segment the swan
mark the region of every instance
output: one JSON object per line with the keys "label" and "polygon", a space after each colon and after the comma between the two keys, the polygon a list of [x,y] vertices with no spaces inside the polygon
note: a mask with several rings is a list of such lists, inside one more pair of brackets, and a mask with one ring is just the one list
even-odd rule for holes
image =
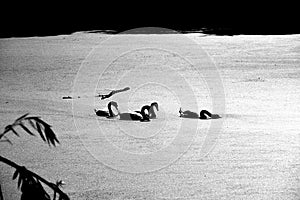
{"label": "swan", "polygon": [[199,118],[199,115],[196,113],[189,110],[183,111],[182,111],[181,107],[179,111],[180,117],[189,118]]}
{"label": "swan", "polygon": [[[143,106],[141,110],[144,108],[148,110],[149,116],[150,119],[154,119],[156,118],[156,114],[154,110],[154,106],[158,112],[159,111],[158,104],[157,102],[152,102],[150,106],[148,105]],[[141,111],[140,111],[136,111],[134,112],[141,113]]]}
{"label": "swan", "polygon": [[95,112],[97,116],[105,117],[110,118],[114,117],[117,115],[115,114],[114,114],[112,110],[112,106],[114,106],[117,110],[118,108],[118,104],[114,101],[110,101],[108,104],[108,110],[98,110],[94,109]]}
{"label": "swan", "polygon": [[148,110],[150,118],[151,119],[155,119],[156,118],[156,114],[154,110],[154,106],[158,112],[159,111],[158,104],[157,102],[153,102],[152,104],[151,102],[150,109]]}
{"label": "swan", "polygon": [[206,110],[201,110],[200,115],[200,119],[210,119],[208,118],[213,119],[217,119],[222,117],[217,114],[213,114]]}
{"label": "swan", "polygon": [[196,113],[188,110],[184,111],[183,112],[181,108],[180,109],[179,111],[180,117],[187,118],[191,118],[208,119],[215,119],[222,118],[217,114],[213,114],[206,110],[201,110],[200,115],[200,116]]}
{"label": "swan", "polygon": [[117,106],[116,108],[118,113],[119,120],[125,120],[140,121],[144,122],[146,121],[150,121],[149,116],[149,115],[145,113],[145,111],[147,108],[147,106],[143,106],[140,112],[141,113],[133,112],[128,112],[122,113],[118,110]]}

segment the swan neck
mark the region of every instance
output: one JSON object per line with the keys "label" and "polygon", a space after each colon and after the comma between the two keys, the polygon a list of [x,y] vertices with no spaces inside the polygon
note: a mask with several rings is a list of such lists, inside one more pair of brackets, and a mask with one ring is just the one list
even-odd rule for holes
{"label": "swan neck", "polygon": [[115,115],[112,110],[111,106],[113,105],[111,104],[109,104],[108,107],[109,114],[111,117],[115,116]]}

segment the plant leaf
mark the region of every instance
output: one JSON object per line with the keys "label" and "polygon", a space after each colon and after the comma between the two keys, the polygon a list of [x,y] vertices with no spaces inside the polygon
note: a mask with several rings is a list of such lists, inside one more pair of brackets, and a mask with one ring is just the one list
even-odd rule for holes
{"label": "plant leaf", "polygon": [[37,122],[36,123],[37,131],[38,131],[42,139],[42,140],[46,142],[46,140],[43,134],[40,124]]}
{"label": "plant leaf", "polygon": [[26,117],[29,113],[27,113],[23,115],[15,120],[15,121],[19,121]]}
{"label": "plant leaf", "polygon": [[37,130],[37,126],[36,125],[33,121],[34,120],[29,120],[31,119],[28,120],[31,126],[36,130]]}
{"label": "plant leaf", "polygon": [[11,127],[10,131],[11,129],[13,133],[19,137],[20,137],[18,133],[14,130],[12,126]]}
{"label": "plant leaf", "polygon": [[17,177],[19,173],[19,172],[16,168],[16,170],[13,175],[13,179],[14,181]]}
{"label": "plant leaf", "polygon": [[29,134],[34,136],[34,135],[24,124],[20,123],[19,125]]}
{"label": "plant leaf", "polygon": [[[46,137],[49,144],[50,144],[51,143],[54,147],[56,145],[55,142],[59,143],[59,142],[55,134],[52,129],[48,126],[43,127],[45,128],[44,133],[45,131],[45,135]],[[51,142],[49,143],[49,140]]]}
{"label": "plant leaf", "polygon": [[25,119],[30,120],[35,120],[41,118],[37,116],[30,116],[32,117],[28,117]]}
{"label": "plant leaf", "polygon": [[36,117],[33,119],[41,124],[44,124],[42,125],[46,127],[47,126],[51,127],[51,125],[50,125],[44,121],[39,118],[40,117]]}

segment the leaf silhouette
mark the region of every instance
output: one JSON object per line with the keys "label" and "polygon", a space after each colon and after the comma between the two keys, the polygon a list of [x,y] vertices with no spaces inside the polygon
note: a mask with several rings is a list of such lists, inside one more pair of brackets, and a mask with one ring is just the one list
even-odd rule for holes
{"label": "leaf silhouette", "polygon": [[[50,145],[51,145],[55,146],[57,142],[58,144],[59,142],[59,141],[56,136],[52,129],[51,130],[51,125],[50,125],[38,117],[34,116],[35,117],[30,117],[22,118],[28,120],[32,127],[34,127],[38,132],[42,139]],[[26,132],[30,131],[30,130],[23,126],[22,127]]]}
{"label": "leaf silhouette", "polygon": [[34,121],[29,119],[30,120],[28,120],[31,126],[36,130],[37,130],[36,123],[35,125]]}
{"label": "leaf silhouette", "polygon": [[50,126],[51,128],[51,125],[50,125],[44,121],[42,120],[38,117],[29,117],[26,119],[32,119],[36,121],[37,122],[38,122],[44,126]]}
{"label": "leaf silhouette", "polygon": [[[59,194],[59,200],[69,200],[70,198],[65,193],[61,191],[59,187],[65,184],[61,181],[57,181],[56,184],[52,183],[48,181],[31,171],[26,169],[24,166],[21,166],[8,159],[5,158],[0,155],[0,161],[16,169],[12,177],[13,180],[19,179],[17,181],[17,188],[21,190],[22,194],[21,196],[21,200],[51,200],[50,195],[46,191],[41,183],[41,182],[51,188],[55,193]],[[7,141],[11,143],[8,139],[5,134],[11,131],[16,135],[20,137],[18,133],[15,129],[15,127],[19,126],[26,132],[30,135],[35,135],[35,130],[38,132],[42,139],[50,145],[56,146],[57,143],[60,143],[50,125],[38,117],[28,117],[28,113],[27,113],[16,119],[14,123],[5,127],[4,132],[0,134],[0,142],[5,142]],[[30,126],[26,126],[25,120],[29,122]],[[2,199],[1,196],[1,188],[0,191],[0,199]],[[53,199],[57,199],[55,195]],[[7,140],[1,140],[2,138]]]}
{"label": "leaf silhouette", "polygon": [[19,125],[29,134],[34,136],[34,135],[24,124],[20,123]]}
{"label": "leaf silhouette", "polygon": [[43,134],[40,124],[37,122],[36,123],[37,130],[44,142],[45,141],[46,143],[46,140]]}
{"label": "leaf silhouette", "polygon": [[19,121],[25,118],[29,113],[27,113],[23,115],[15,120],[15,121]]}
{"label": "leaf silhouette", "polygon": [[15,180],[19,174],[19,170],[18,172],[17,168],[13,175],[13,180]]}
{"label": "leaf silhouette", "polygon": [[19,137],[20,137],[18,133],[14,130],[12,126],[11,126],[10,130],[16,135]]}
{"label": "leaf silhouette", "polygon": [[44,129],[45,134],[48,144],[50,144],[50,143],[54,146],[56,145],[55,142],[59,143],[58,139],[57,139],[55,134],[51,128],[49,127],[51,126],[45,126]]}
{"label": "leaf silhouette", "polygon": [[13,125],[7,125],[5,128],[4,132],[0,135],[0,138],[2,138],[7,132],[11,131],[16,135],[19,137],[19,134],[13,129]]}

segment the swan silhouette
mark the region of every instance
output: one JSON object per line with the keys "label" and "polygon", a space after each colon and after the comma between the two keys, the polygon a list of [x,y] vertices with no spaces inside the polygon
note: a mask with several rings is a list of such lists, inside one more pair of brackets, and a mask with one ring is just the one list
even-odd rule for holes
{"label": "swan silhouette", "polygon": [[118,104],[114,101],[110,101],[108,104],[108,110],[98,110],[94,109],[95,112],[97,116],[110,118],[118,116],[112,111],[112,106],[114,106],[117,110],[118,108]]}
{"label": "swan silhouette", "polygon": [[141,111],[137,112],[126,112],[122,113],[117,109],[119,108],[116,108],[118,113],[119,120],[124,120],[141,121],[143,122],[150,121],[149,115],[145,113],[145,110],[149,109],[148,108],[147,106],[143,106],[141,109]]}
{"label": "swan silhouette", "polygon": [[[158,104],[157,102],[152,102],[150,106],[148,105],[144,105],[141,110],[144,108],[148,110],[150,120],[151,119],[155,119],[157,117],[155,112],[154,109],[155,107],[157,111],[159,111]],[[141,111],[134,111],[136,112],[141,114]]]}
{"label": "swan silhouette", "polygon": [[[98,110],[94,109],[95,112],[97,116],[105,117],[110,118],[117,118],[120,120],[140,121],[150,121],[149,116],[149,115],[145,113],[145,110],[149,109],[146,107],[148,106],[143,106],[141,110],[139,113],[135,112],[128,112],[122,113],[119,111],[117,102],[113,101],[112,101],[108,103],[108,111],[106,110]],[[115,108],[118,114],[115,114],[112,110],[112,106]]]}
{"label": "swan silhouette", "polygon": [[186,118],[190,118],[205,119],[215,119],[222,118],[217,114],[213,114],[206,110],[201,110],[200,112],[200,116],[196,113],[189,110],[184,111],[183,112],[181,108],[180,109],[179,111],[180,117]]}

